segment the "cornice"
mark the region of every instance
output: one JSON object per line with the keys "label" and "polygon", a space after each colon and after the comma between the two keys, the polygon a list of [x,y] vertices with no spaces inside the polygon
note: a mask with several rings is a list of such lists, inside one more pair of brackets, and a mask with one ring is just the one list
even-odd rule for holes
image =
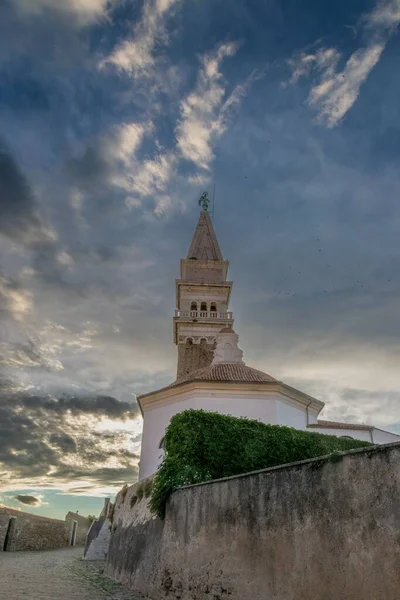
{"label": "cornice", "polygon": [[201,381],[203,382],[190,382],[174,388],[167,388],[137,397],[141,408],[145,412],[159,406],[163,406],[172,404],[183,401],[191,397],[202,395],[209,390],[211,398],[215,394],[224,396],[223,392],[230,392],[231,396],[243,397],[243,393],[248,393],[254,398],[266,398],[271,395],[280,394],[282,400],[288,399],[292,405],[294,404],[303,408],[307,407],[319,413],[324,406],[324,403],[281,382],[261,383],[250,384],[246,383]]}

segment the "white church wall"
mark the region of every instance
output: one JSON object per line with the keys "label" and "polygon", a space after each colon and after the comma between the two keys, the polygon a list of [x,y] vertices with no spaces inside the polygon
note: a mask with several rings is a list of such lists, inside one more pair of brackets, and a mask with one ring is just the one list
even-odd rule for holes
{"label": "white church wall", "polygon": [[288,403],[283,400],[277,400],[276,404],[277,410],[277,424],[295,428],[301,430],[306,429],[307,425],[307,414],[304,408],[300,407],[296,407]]}
{"label": "white church wall", "polygon": [[340,437],[346,436],[363,441],[367,441],[371,442],[371,434],[369,430],[359,430],[349,428],[347,429],[342,428],[312,427],[310,431],[323,434],[330,435],[334,435]]}
{"label": "white church wall", "polygon": [[150,407],[144,407],[144,421],[139,476],[139,480],[154,474],[162,461],[163,451],[159,446],[171,419],[173,415],[188,409],[202,409],[207,411],[259,420],[264,423],[286,425],[301,429],[306,429],[306,415],[305,410],[286,402],[279,401],[280,397],[278,394],[269,394],[257,392],[250,392],[240,393],[227,390],[219,390],[207,395],[206,391],[200,391],[196,393],[190,392],[186,395],[183,394],[168,401],[170,402]]}
{"label": "white church wall", "polygon": [[361,430],[349,428],[334,428],[320,427],[322,428],[312,427],[312,431],[329,435],[343,436],[347,436],[364,441],[368,441],[377,444],[384,444],[398,442],[400,441],[400,435],[399,435],[373,427],[372,430]]}
{"label": "white church wall", "polygon": [[309,407],[308,412],[308,424],[316,424],[318,419],[319,413],[320,411],[311,410]]}
{"label": "white church wall", "polygon": [[379,444],[384,444],[398,442],[400,441],[400,435],[397,435],[391,432],[390,432],[375,428],[373,428],[373,439],[374,443]]}

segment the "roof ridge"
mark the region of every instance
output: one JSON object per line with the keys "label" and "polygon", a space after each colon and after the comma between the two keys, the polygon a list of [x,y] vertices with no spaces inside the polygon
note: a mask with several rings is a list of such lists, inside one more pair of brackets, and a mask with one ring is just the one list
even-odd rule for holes
{"label": "roof ridge", "polygon": [[354,423],[343,422],[324,420],[317,420],[317,423],[313,423],[308,425],[308,427],[318,427],[325,428],[323,427],[336,428],[344,428],[364,430],[370,430],[375,427],[370,425],[359,423],[358,424]]}

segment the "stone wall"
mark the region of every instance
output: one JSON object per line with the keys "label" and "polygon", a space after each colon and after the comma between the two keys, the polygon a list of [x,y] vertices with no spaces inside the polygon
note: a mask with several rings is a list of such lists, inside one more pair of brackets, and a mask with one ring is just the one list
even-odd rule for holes
{"label": "stone wall", "polygon": [[140,482],[132,486],[123,488],[117,495],[114,508],[113,523],[113,528],[107,561],[107,574],[118,581],[127,583],[135,589],[154,589],[158,587],[159,574],[161,566],[162,539],[165,522],[155,518],[151,515],[148,506],[148,499],[144,496],[138,498],[138,491],[144,482]]}
{"label": "stone wall", "polygon": [[60,520],[51,519],[7,508],[0,508],[0,550],[4,549],[5,538],[11,516],[15,518],[15,528],[7,546],[7,551],[36,550],[42,550],[62,548],[68,545],[65,529],[65,522]]}
{"label": "stone wall", "polygon": [[370,600],[399,598],[400,584],[400,443],[352,451],[331,459],[316,459],[205,484],[185,488],[174,493],[167,506],[166,520],[160,521],[149,514],[146,498],[138,499],[133,486],[118,495],[114,515],[114,528],[107,563],[107,573],[119,581],[127,583],[138,593],[159,600],[166,598],[184,600],[321,600]]}
{"label": "stone wall", "polygon": [[8,527],[10,519],[10,515],[0,509],[0,551],[4,550]]}
{"label": "stone wall", "polygon": [[213,359],[215,343],[209,343],[202,341],[199,343],[191,343],[189,340],[184,343],[178,343],[178,355],[177,378],[181,377],[196,370],[210,365]]}

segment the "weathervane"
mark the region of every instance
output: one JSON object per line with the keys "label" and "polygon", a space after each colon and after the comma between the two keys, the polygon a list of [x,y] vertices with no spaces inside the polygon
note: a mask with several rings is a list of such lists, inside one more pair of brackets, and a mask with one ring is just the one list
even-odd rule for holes
{"label": "weathervane", "polygon": [[203,211],[207,212],[210,203],[210,199],[208,197],[208,193],[206,190],[201,196],[198,203],[202,208]]}

